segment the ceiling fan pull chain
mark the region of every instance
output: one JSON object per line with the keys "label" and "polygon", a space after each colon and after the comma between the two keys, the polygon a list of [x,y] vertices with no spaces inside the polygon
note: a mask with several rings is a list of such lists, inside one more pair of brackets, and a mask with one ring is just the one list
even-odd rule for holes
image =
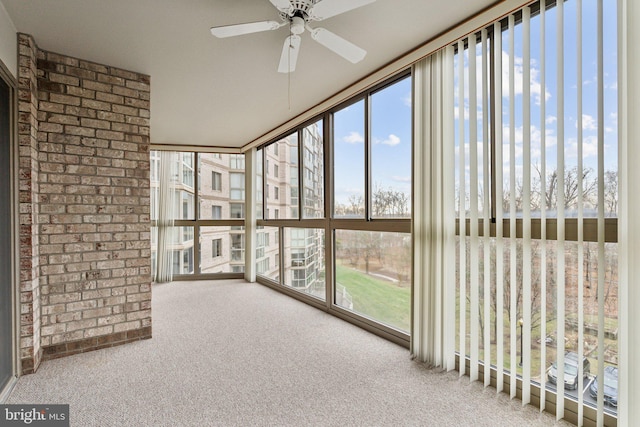
{"label": "ceiling fan pull chain", "polygon": [[[287,94],[288,92],[288,111],[291,111],[291,50],[292,50],[294,46],[293,47],[292,39],[290,39],[290,43],[288,51],[288,70],[289,72],[287,73],[288,83]],[[290,31],[290,35],[292,35],[291,28],[291,20],[289,23]]]}

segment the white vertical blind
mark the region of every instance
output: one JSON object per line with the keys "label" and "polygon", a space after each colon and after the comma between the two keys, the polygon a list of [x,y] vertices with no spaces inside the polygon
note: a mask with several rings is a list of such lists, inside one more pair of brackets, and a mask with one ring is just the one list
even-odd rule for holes
{"label": "white vertical blind", "polygon": [[504,335],[502,325],[504,325],[504,274],[503,215],[503,167],[503,139],[502,76],[502,31],[500,22],[496,22],[493,27],[494,59],[494,66],[495,86],[493,102],[495,127],[495,184],[494,188],[496,193],[494,199],[497,201],[495,205],[496,229],[496,260],[495,264],[496,278],[496,326],[496,331],[497,375],[496,388],[498,393],[503,390],[504,378]]}
{"label": "white vertical blind", "polygon": [[[578,236],[578,260],[578,343],[584,343],[584,241],[583,237],[584,227],[584,220],[583,191],[578,191],[578,216],[577,220]],[[582,189],[584,184],[583,179],[583,171],[584,167],[583,163],[583,110],[582,106],[583,100],[583,89],[581,83],[576,88],[577,106],[577,163],[578,188]],[[582,0],[576,0],[576,31],[577,35],[576,56],[577,69],[576,78],[577,83],[582,81]],[[581,392],[578,396],[578,417],[577,421],[578,427],[582,426],[584,422],[584,409],[583,407],[584,397]],[[581,363],[579,367],[578,389],[584,390],[584,368]],[[578,345],[578,360],[582,360],[584,356],[584,344]]]}
{"label": "white vertical blind", "polygon": [[170,282],[173,278],[173,252],[171,246],[173,244],[175,211],[175,182],[174,177],[177,173],[176,167],[177,161],[177,153],[170,151],[160,151],[158,210],[157,231],[156,271],[154,273],[154,282],[159,283]]}
{"label": "white vertical blind", "polygon": [[[562,2],[534,3],[455,43],[457,67],[449,79],[457,83],[451,99],[457,108],[456,122],[458,229],[457,334],[461,376],[468,370],[471,381],[479,380],[479,367],[484,364],[483,384],[494,383],[489,371],[495,371],[496,390],[502,391],[505,380],[512,398],[520,388],[523,404],[535,402],[543,411],[550,400],[559,420],[568,416],[581,425],[596,422],[602,426],[615,410],[605,403],[603,387],[599,387],[596,401],[589,396],[589,385],[598,377],[603,381],[605,364],[616,364],[615,343],[604,330],[617,320],[608,295],[616,275],[608,262],[614,261],[615,239],[605,232],[605,216],[615,216],[609,205],[608,172],[618,170],[604,159],[609,146],[614,150],[616,141],[607,136],[611,107],[606,107],[607,90],[616,90],[606,83],[607,38],[606,0],[567,0]],[[582,95],[588,90],[597,96],[597,102]],[[592,367],[587,371],[581,362],[588,357]],[[579,402],[577,410],[574,403],[565,408],[566,398]],[[589,18],[589,30],[583,31],[583,20]],[[572,374],[575,357],[577,375]],[[597,247],[597,261],[592,257]]]}
{"label": "white vertical blind", "polygon": [[470,270],[470,360],[470,381],[478,380],[479,326],[479,283],[478,248],[479,244],[478,233],[478,130],[477,109],[477,78],[476,74],[477,54],[476,35],[472,34],[468,39],[469,104],[469,153],[470,219],[470,236],[469,240],[470,252],[469,266]]}
{"label": "white vertical blind", "polygon": [[455,178],[453,174],[455,169],[454,165],[455,161],[454,112],[454,47],[450,45],[445,50],[442,80],[434,83],[443,87],[442,100],[443,113],[442,118],[442,135],[443,139],[442,156],[442,168],[443,174],[442,193],[442,199],[444,215],[444,233],[442,253],[442,261],[448,266],[443,272],[443,278],[439,286],[444,286],[443,295],[443,313],[444,319],[442,327],[443,341],[443,368],[449,370],[455,370],[455,286],[449,286],[455,282],[455,270],[452,266],[451,260],[455,258],[455,217],[451,213],[455,211]]}
{"label": "white vertical blind", "polygon": [[[598,162],[597,166],[598,186],[597,218],[598,232],[597,238],[598,250],[598,265],[604,267],[605,263],[604,204],[604,197],[605,193],[604,182],[604,75],[603,67],[604,63],[603,40],[603,0],[597,0],[597,117],[597,142]],[[598,355],[597,374],[599,379],[604,379],[604,357],[605,309],[604,304],[605,268],[598,268],[598,275]],[[604,399],[604,386],[599,386],[597,396],[597,425],[601,427],[604,423],[603,411]]]}
{"label": "white vertical blind", "polygon": [[[484,383],[485,387],[490,385],[491,375],[491,370],[487,368],[492,365],[491,350],[491,328],[489,328],[491,315],[491,249],[490,226],[491,219],[490,200],[490,170],[489,114],[482,113],[482,128],[483,132],[482,141],[483,155],[482,153],[483,163],[482,169],[483,181],[483,236],[482,245],[484,258],[483,263],[484,268],[483,272],[484,280],[483,294],[484,310],[483,317],[485,325],[484,330],[483,360],[486,368],[484,371]],[[488,32],[485,28],[481,32],[482,56],[482,75],[489,72]],[[489,90],[488,79],[482,77],[482,112],[488,112],[489,110]]]}
{"label": "white vertical blind", "polygon": [[[556,208],[557,214],[557,235],[556,254],[557,258],[556,293],[556,316],[557,320],[556,359],[558,384],[563,384],[565,367],[564,355],[565,347],[564,321],[565,317],[565,209],[565,191],[558,191]],[[557,172],[558,189],[565,189],[564,138],[564,18],[564,1],[559,1],[556,7],[556,48],[557,110]],[[556,415],[558,420],[564,418],[564,397],[565,391],[564,387],[557,386]]]}
{"label": "white vertical blind", "polygon": [[454,186],[453,89],[452,78],[445,79],[453,73],[453,47],[448,47],[415,64],[413,69],[414,117],[414,168],[416,175],[414,181],[414,266],[413,270],[414,286],[414,319],[412,331],[411,354],[417,360],[449,370],[455,369],[454,346],[455,322],[455,311],[445,308],[454,306],[455,294],[447,284],[451,283],[456,273],[450,260],[455,257],[455,222],[450,214],[454,209]]}
{"label": "white vertical blind", "polygon": [[[547,264],[546,260],[547,248],[546,242],[547,230],[546,218],[547,214],[545,201],[547,196],[546,185],[546,100],[542,97],[540,103],[540,146],[541,160],[540,185],[541,193],[540,198],[543,202],[540,205],[541,231],[540,258],[540,289],[541,287],[540,296],[541,301],[540,308],[541,329],[540,338],[541,351],[540,358],[540,378],[544,380],[546,375],[546,351],[547,347],[546,338],[548,334],[546,321],[547,317]],[[540,3],[540,18],[539,22],[540,34],[539,46],[540,52],[539,58],[540,64],[540,90],[541,94],[546,94],[546,54],[545,50],[546,40],[545,32],[546,26],[546,4],[544,1]],[[544,410],[546,406],[546,387],[540,387],[540,409]]]}
{"label": "white vertical blind", "polygon": [[523,84],[522,88],[523,94],[522,98],[523,120],[523,182],[522,221],[523,225],[522,244],[523,249],[522,262],[522,311],[523,315],[521,327],[521,335],[522,385],[522,405],[530,403],[531,367],[531,304],[527,302],[532,299],[531,284],[532,243],[531,236],[531,166],[531,113],[530,109],[531,97],[531,88],[529,83],[531,79],[530,66],[530,9],[525,7],[522,14],[523,52]]}
{"label": "white vertical blind", "polygon": [[[510,365],[512,372],[517,365],[517,303],[517,271],[518,267],[517,263],[516,232],[516,169],[515,165],[516,159],[516,152],[515,105],[515,15],[510,15],[508,19],[508,26],[509,48],[508,58],[509,86],[508,94],[509,118],[509,227],[510,231],[509,248],[510,252],[509,256],[510,266],[509,291],[510,299],[509,304],[510,346]],[[510,398],[516,397],[516,389],[517,379],[515,375],[510,375]]]}
{"label": "white vertical blind", "polygon": [[[459,353],[466,356],[466,296],[467,292],[466,261],[466,185],[465,134],[465,89],[464,42],[462,39],[458,44],[458,113],[459,121],[458,132],[459,184],[459,191],[458,195],[459,199],[459,268],[459,320],[460,324],[459,333]],[[459,372],[461,377],[466,371],[466,365],[464,359],[460,362]]]}

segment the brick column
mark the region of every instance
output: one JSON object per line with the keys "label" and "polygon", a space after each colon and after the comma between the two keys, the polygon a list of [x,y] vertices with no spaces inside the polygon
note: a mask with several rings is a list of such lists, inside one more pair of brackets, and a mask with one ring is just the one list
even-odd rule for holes
{"label": "brick column", "polygon": [[20,353],[22,374],[34,373],[40,363],[42,352],[40,341],[40,302],[38,238],[39,232],[37,221],[37,207],[39,190],[38,179],[39,168],[37,138],[38,131],[37,48],[33,39],[29,35],[19,34],[18,40],[19,58],[19,85],[18,89],[19,107],[19,205],[20,270],[20,306],[21,310],[20,325]]}
{"label": "brick column", "polygon": [[20,175],[21,197],[21,255],[23,282],[24,304],[23,372],[31,372],[25,358],[34,358],[31,371],[36,369],[42,352],[44,360],[151,337],[151,301],[149,153],[150,82],[148,76],[55,53],[38,50],[30,36],[20,35],[21,60],[20,77],[20,109],[21,165]]}

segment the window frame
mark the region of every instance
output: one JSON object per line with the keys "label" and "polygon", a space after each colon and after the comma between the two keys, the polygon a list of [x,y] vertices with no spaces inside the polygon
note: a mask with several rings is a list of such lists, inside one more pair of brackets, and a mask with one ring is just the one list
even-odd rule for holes
{"label": "window frame", "polygon": [[[193,154],[194,163],[193,168],[193,174],[194,182],[193,189],[194,219],[178,219],[174,220],[174,227],[191,227],[193,231],[193,273],[183,274],[180,272],[174,272],[174,280],[187,281],[209,279],[244,278],[244,273],[202,273],[202,251],[200,246],[201,228],[206,227],[232,227],[229,232],[230,237],[234,232],[233,227],[242,227],[246,233],[245,223],[245,219],[230,218],[212,219],[201,219],[201,211],[202,207],[200,201],[201,187],[200,185],[201,175],[200,171],[201,167],[200,155],[212,155],[216,161],[223,160],[223,154],[242,156],[245,154],[241,153],[211,153],[186,150],[178,153]],[[212,171],[212,191],[222,191],[222,173],[214,171]],[[246,202],[246,191],[243,200],[231,200],[231,189],[229,186],[229,197],[228,204],[237,203],[244,205]],[[231,169],[231,157],[229,157],[229,163],[224,167],[229,169],[229,174],[234,173],[240,173],[238,169]],[[219,177],[220,189],[216,190],[214,186],[216,173]],[[151,227],[157,227],[157,220],[151,220]],[[245,184],[247,171],[245,171]],[[232,272],[234,267],[232,264]]]}
{"label": "window frame", "polygon": [[[371,192],[373,188],[371,184],[371,120],[370,99],[372,95],[404,79],[413,79],[411,67],[402,70],[384,81],[365,90],[351,98],[281,134],[266,143],[259,146],[257,150],[264,150],[295,132],[298,140],[297,161],[297,176],[299,192],[296,206],[299,214],[297,219],[266,218],[257,220],[257,226],[274,227],[278,229],[279,255],[284,254],[284,231],[288,228],[301,228],[324,229],[324,240],[325,282],[326,295],[323,301],[284,285],[284,256],[279,257],[281,275],[277,281],[258,274],[257,281],[321,309],[405,347],[409,347],[410,339],[409,333],[378,322],[366,316],[344,308],[335,303],[335,231],[340,229],[360,231],[398,232],[405,233],[412,238],[412,218],[372,218],[371,213]],[[364,218],[334,218],[334,191],[333,158],[334,154],[333,113],[365,99],[365,139],[367,147],[365,154],[365,193],[367,194],[366,213]],[[304,189],[305,184],[304,133],[305,128],[322,121],[323,151],[323,172],[324,216],[319,218],[305,218],[303,214],[305,198]],[[262,187],[263,194],[267,194],[267,179],[263,174]],[[269,212],[266,197],[261,200],[263,212]],[[262,157],[262,171],[267,170],[266,157],[263,152]],[[411,136],[411,145],[413,148],[413,130]]]}

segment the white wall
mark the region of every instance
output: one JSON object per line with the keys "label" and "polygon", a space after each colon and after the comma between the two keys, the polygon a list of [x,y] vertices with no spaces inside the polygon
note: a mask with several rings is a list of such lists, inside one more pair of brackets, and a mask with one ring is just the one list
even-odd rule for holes
{"label": "white wall", "polygon": [[15,78],[17,74],[17,46],[16,29],[3,4],[0,0],[0,59]]}

